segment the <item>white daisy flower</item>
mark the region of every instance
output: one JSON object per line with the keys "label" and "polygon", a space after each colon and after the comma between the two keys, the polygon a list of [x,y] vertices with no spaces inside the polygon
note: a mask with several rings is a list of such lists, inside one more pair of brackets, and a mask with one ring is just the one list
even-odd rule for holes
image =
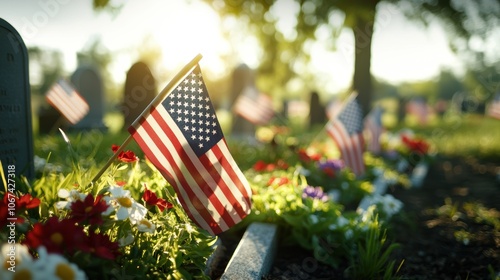
{"label": "white daisy flower", "polygon": [[36,260],[33,266],[36,270],[38,275],[42,277],[39,279],[63,279],[82,280],[86,280],[87,278],[84,272],[76,265],[70,262],[62,256],[58,254],[48,254],[44,247],[40,247],[38,251],[39,253],[39,259]]}
{"label": "white daisy flower", "polygon": [[67,200],[65,201],[60,201],[55,204],[56,208],[61,209],[70,209],[71,205],[74,201],[79,201],[77,200],[83,201],[87,195],[83,193],[79,192],[75,190],[68,191],[67,189],[60,189],[58,192],[58,196]]}
{"label": "white daisy flower", "polygon": [[155,230],[155,225],[148,220],[146,219],[142,219],[137,223],[137,227],[140,232],[144,232],[153,233]]}
{"label": "white daisy flower", "polygon": [[131,196],[129,191],[117,186],[112,186],[109,188],[110,194],[111,192],[110,201],[111,205],[116,209],[116,220],[124,220],[128,218],[133,225],[145,218],[147,212],[147,208],[140,204],[135,201]]}
{"label": "white daisy flower", "polygon": [[30,269],[33,265],[33,260],[26,246],[18,244],[10,244],[4,243],[1,248],[0,263],[3,265],[0,265],[0,279],[15,279],[14,276],[19,277],[23,279],[34,279],[35,273]]}

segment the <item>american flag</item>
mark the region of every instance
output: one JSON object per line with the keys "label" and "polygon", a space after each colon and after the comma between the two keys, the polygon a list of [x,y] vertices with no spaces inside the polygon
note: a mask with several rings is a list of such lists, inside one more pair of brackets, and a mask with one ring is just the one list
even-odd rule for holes
{"label": "american flag", "polygon": [[493,100],[491,102],[488,107],[487,114],[492,117],[499,119],[500,119],[500,93],[497,93]]}
{"label": "american flag", "polygon": [[416,116],[418,120],[419,124],[423,125],[427,124],[429,112],[426,102],[423,98],[413,98],[413,99],[409,101],[406,108],[407,112]]}
{"label": "american flag", "polygon": [[358,176],[364,174],[365,170],[365,166],[363,158],[364,145],[363,130],[363,118],[362,111],[356,99],[352,98],[346,103],[344,107],[336,117],[328,122],[326,128],[328,133],[336,143],[341,152],[341,156],[347,166]]}
{"label": "american flag", "polygon": [[367,150],[373,153],[379,153],[381,149],[380,138],[381,134],[383,133],[384,129],[382,125],[382,114],[383,112],[381,107],[375,106],[371,111],[365,118],[364,124],[365,134],[367,137]]}
{"label": "american flag", "polygon": [[231,156],[206,88],[198,64],[171,93],[159,104],[151,109],[147,116],[141,116],[139,120],[133,123],[128,129],[134,139],[139,145],[147,157],[156,167],[176,191],[180,202],[188,215],[197,225],[215,235],[227,230],[242,220],[251,211],[251,192],[248,182]]}
{"label": "american flag", "polygon": [[247,87],[240,95],[237,99],[234,105],[233,111],[250,122],[256,125],[264,125],[269,123],[274,116],[274,112],[272,100],[270,97],[262,93],[259,93],[255,87]]}
{"label": "american flag", "polygon": [[82,118],[86,116],[89,111],[89,107],[85,99],[79,95],[79,94],[73,87],[69,82],[64,79],[59,79],[49,90],[46,94],[46,101],[50,104],[62,114],[71,124],[75,124],[79,122]]}

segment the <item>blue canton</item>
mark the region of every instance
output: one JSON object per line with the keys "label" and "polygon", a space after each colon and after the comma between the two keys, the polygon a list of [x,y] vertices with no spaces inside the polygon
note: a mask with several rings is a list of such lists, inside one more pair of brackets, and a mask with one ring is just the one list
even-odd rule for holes
{"label": "blue canton", "polygon": [[354,99],[347,104],[337,117],[342,124],[343,124],[349,135],[353,135],[361,132],[363,128],[363,120],[362,111],[356,99]]}
{"label": "blue canton", "polygon": [[185,138],[198,157],[204,154],[223,138],[223,134],[219,124],[200,71],[199,66],[197,66],[167,97],[162,103],[176,124],[182,132]]}

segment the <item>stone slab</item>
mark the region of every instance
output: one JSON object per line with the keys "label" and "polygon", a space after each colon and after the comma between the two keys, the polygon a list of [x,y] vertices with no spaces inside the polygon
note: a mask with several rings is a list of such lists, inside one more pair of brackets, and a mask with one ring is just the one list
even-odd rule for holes
{"label": "stone slab", "polygon": [[275,256],[277,245],[278,228],[276,224],[256,223],[251,224],[247,229],[236,249],[223,274],[220,279],[225,280],[232,280],[236,279],[241,280],[260,280],[264,275],[268,273],[272,265]]}

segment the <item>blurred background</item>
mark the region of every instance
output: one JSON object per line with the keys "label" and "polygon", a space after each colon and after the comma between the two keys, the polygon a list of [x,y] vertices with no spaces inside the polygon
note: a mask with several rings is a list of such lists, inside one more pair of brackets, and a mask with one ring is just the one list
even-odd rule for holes
{"label": "blurred background", "polygon": [[158,90],[162,89],[181,67],[199,53],[204,56],[200,63],[209,91],[223,123],[234,100],[234,71],[243,65],[250,69],[255,87],[272,98],[275,110],[283,112],[285,101],[299,102],[289,113],[304,117],[308,115],[307,106],[300,106],[301,102],[309,103],[311,92],[318,92],[320,102],[324,105],[344,97],[353,90],[357,90],[365,115],[376,103],[385,109],[383,121],[387,127],[396,125],[400,119],[397,111],[414,99],[423,100],[429,108],[427,122],[431,123],[460,99],[459,109],[483,114],[488,103],[500,89],[500,53],[497,46],[500,41],[500,3],[495,0],[471,1],[415,1],[395,0],[349,1],[277,0],[245,1],[241,0],[127,1],[96,0],[92,1],[42,0],[38,1],[0,1],[0,16],[16,28],[27,45],[30,59],[29,66],[35,130],[37,126],[36,114],[47,105],[43,96],[59,77],[70,77],[81,64],[90,63],[98,69],[102,77],[104,89],[105,123],[112,130],[119,130],[123,123],[120,113],[127,73],[133,64],[139,61],[147,64],[156,82]]}

